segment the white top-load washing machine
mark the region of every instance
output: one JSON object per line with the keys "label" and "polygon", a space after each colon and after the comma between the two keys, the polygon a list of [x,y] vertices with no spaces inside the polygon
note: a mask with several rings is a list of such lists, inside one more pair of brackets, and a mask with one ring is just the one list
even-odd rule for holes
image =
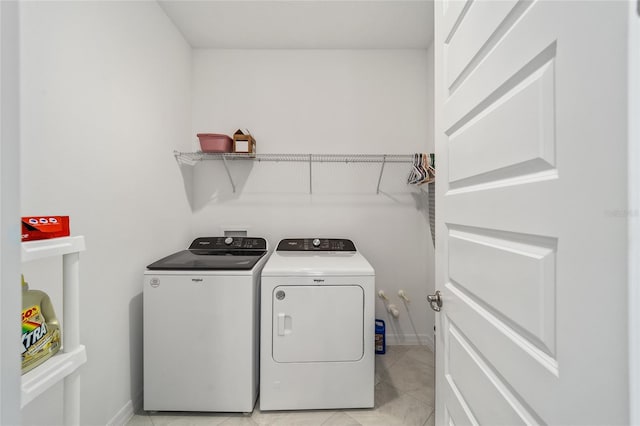
{"label": "white top-load washing machine", "polygon": [[374,311],[375,271],[350,240],[342,239],[286,239],[281,241],[262,271],[261,306],[260,410],[332,409],[337,408],[366,408],[374,406],[375,326]]}
{"label": "white top-load washing machine", "polygon": [[144,273],[143,303],[144,389],[144,409],[158,411],[178,411],[251,412],[256,402],[259,383],[259,297],[260,273],[268,257],[267,242],[262,238],[236,237],[206,237],[194,240],[189,249],[175,253],[149,265]]}

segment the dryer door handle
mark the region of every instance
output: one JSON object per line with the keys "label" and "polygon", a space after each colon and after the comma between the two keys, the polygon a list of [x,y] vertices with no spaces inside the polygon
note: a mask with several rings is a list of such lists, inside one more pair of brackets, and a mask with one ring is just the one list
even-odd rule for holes
{"label": "dryer door handle", "polygon": [[285,334],[285,317],[286,317],[285,313],[278,313],[278,335],[280,336],[284,336]]}
{"label": "dryer door handle", "polygon": [[279,336],[283,336],[291,334],[292,328],[292,317],[284,313],[278,313],[277,318],[277,322],[278,330],[277,332]]}

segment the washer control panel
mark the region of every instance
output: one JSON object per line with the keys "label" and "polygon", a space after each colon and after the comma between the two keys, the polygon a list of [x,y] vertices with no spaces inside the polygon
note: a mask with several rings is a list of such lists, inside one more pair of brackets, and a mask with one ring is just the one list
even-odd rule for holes
{"label": "washer control panel", "polygon": [[356,250],[354,243],[350,240],[346,239],[309,238],[308,238],[304,239],[282,239],[278,245],[277,251],[326,251],[349,252],[355,252]]}
{"label": "washer control panel", "polygon": [[266,240],[263,238],[247,237],[202,237],[194,240],[189,247],[190,250],[267,250],[267,245]]}

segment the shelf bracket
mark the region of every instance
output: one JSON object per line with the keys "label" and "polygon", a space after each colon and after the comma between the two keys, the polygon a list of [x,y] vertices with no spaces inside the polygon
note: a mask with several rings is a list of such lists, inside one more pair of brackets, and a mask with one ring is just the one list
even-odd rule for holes
{"label": "shelf bracket", "polygon": [[378,180],[376,194],[379,194],[380,190],[380,186],[386,161],[386,155],[387,154],[383,155],[380,172]]}
{"label": "shelf bracket", "polygon": [[227,161],[225,156],[223,154],[222,158],[226,172],[227,174],[233,190],[233,193],[237,192],[236,191],[235,183],[234,182],[229,169]]}

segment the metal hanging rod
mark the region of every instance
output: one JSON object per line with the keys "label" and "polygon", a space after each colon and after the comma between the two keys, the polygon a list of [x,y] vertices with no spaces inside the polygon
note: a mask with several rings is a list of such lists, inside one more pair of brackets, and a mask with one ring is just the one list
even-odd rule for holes
{"label": "metal hanging rod", "polygon": [[313,181],[312,172],[313,168],[311,164],[315,162],[324,163],[381,163],[376,192],[379,195],[385,164],[390,163],[411,163],[415,160],[413,155],[377,154],[350,154],[346,155],[342,154],[247,154],[225,153],[183,152],[174,151],[174,155],[179,163],[190,164],[192,165],[199,161],[208,160],[222,160],[234,193],[236,192],[236,187],[228,166],[228,160],[248,160],[262,162],[260,161],[287,162],[304,162],[309,164],[309,193],[312,194]]}
{"label": "metal hanging rod", "polygon": [[285,162],[316,162],[339,163],[413,163],[413,155],[377,154],[253,154],[219,153],[189,152],[182,152],[174,151],[174,155],[178,159],[189,163],[197,161],[210,160],[241,160]]}

